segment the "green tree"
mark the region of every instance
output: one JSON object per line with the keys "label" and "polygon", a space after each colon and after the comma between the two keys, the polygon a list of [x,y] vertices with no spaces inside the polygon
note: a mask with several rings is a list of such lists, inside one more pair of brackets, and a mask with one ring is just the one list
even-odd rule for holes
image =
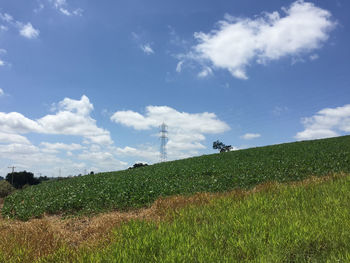
{"label": "green tree", "polygon": [[7,174],[6,179],[6,181],[10,183],[14,187],[17,189],[22,188],[25,184],[32,185],[38,184],[41,182],[36,178],[35,178],[33,173],[25,171],[21,171],[23,172],[16,172]]}
{"label": "green tree", "polygon": [[232,146],[230,145],[226,145],[218,140],[214,142],[213,143],[213,149],[215,149],[219,150],[220,153],[225,152],[229,152],[232,148]]}

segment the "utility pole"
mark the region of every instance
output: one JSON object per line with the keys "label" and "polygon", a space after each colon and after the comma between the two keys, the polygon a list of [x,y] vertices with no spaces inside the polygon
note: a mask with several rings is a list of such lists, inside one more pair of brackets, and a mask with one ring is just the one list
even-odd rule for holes
{"label": "utility pole", "polygon": [[161,126],[160,127],[160,137],[161,141],[160,150],[160,162],[163,162],[167,160],[166,144],[168,140],[168,130],[167,132],[168,126],[163,122]]}
{"label": "utility pole", "polygon": [[61,168],[59,168],[59,177],[61,177]]}
{"label": "utility pole", "polygon": [[7,167],[10,169],[12,169],[12,177],[11,175],[12,181],[12,187],[13,185],[13,181],[14,173],[14,169],[17,167],[13,166],[11,167]]}

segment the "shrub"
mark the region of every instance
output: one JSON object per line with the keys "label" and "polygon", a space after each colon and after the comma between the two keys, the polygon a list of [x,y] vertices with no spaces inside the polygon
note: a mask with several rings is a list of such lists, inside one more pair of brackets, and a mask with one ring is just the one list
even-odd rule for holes
{"label": "shrub", "polygon": [[3,181],[0,181],[0,198],[3,198],[12,193],[15,189],[10,183],[5,180],[1,180]]}

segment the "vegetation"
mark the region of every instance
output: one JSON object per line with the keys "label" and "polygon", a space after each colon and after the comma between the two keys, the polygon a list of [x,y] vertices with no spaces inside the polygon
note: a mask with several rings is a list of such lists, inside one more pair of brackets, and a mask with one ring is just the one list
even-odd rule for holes
{"label": "vegetation", "polygon": [[321,176],[336,172],[350,172],[350,135],[336,138],[285,144],[242,150],[193,158],[122,171],[84,176],[60,181],[51,181],[14,193],[6,198],[2,212],[3,216],[25,220],[34,217],[39,217],[45,213],[53,214],[58,213],[69,214],[73,213],[90,214],[111,210],[123,210],[148,206],[160,197],[182,194],[192,194],[198,192],[223,192],[238,188],[249,188],[263,182],[272,181],[284,182],[300,180],[312,175]]}
{"label": "vegetation", "polygon": [[0,198],[3,198],[7,196],[12,193],[15,189],[11,184],[4,180],[1,180],[0,183]]}
{"label": "vegetation", "polygon": [[148,164],[147,163],[143,164],[145,163],[136,163],[132,166],[134,167],[130,167],[127,169],[132,169],[141,167],[148,166]]}
{"label": "vegetation", "polygon": [[[59,239],[59,235],[54,230],[62,220],[58,220],[55,225],[49,226],[47,219],[33,220],[27,223],[16,222],[15,232],[10,232],[0,235],[0,262],[149,262],[320,262],[350,262],[350,175],[340,175],[325,177],[313,177],[298,183],[281,184],[277,183],[265,183],[249,191],[236,190],[223,194],[198,194],[192,197],[174,197],[161,200],[148,212],[151,217],[158,213],[161,219],[133,220],[116,227],[110,232],[108,240],[96,245],[89,243],[76,247]],[[69,219],[65,228],[72,224],[74,228],[80,226]],[[100,227],[92,235],[96,235],[106,228]],[[12,227],[2,227],[2,234]],[[19,224],[26,226],[26,230],[16,226]]]}
{"label": "vegetation", "polygon": [[44,177],[40,176],[39,178],[35,178],[33,173],[25,171],[21,171],[21,172],[8,173],[6,177],[6,179],[11,185],[17,189],[21,189],[24,186],[36,185],[42,182],[42,181],[46,181],[50,179],[49,178],[45,176]]}
{"label": "vegetation", "polygon": [[215,149],[219,150],[220,153],[225,152],[230,152],[228,151],[232,150],[232,146],[230,145],[226,145],[221,142],[218,140],[214,142],[213,143],[213,149]]}
{"label": "vegetation", "polygon": [[174,213],[172,222],[163,222],[159,223],[142,221],[133,221],[115,230],[115,240],[106,248],[95,251],[82,251],[74,256],[74,252],[65,249],[52,256],[58,262],[71,262],[72,256],[75,262],[226,262],[350,262],[350,176],[339,180],[334,180],[318,186],[314,185],[300,186],[295,187],[275,184],[266,185],[264,191],[258,192],[243,198],[236,194],[215,200],[204,206],[181,209]]}

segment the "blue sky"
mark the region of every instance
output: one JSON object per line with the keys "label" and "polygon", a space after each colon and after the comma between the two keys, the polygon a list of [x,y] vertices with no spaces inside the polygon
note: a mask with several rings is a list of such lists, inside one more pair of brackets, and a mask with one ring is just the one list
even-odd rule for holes
{"label": "blue sky", "polygon": [[294,1],[277,0],[265,1],[155,1],[94,1],[72,0],[0,0],[0,176],[4,176],[10,171],[8,167],[14,165],[17,170],[26,170],[48,176],[73,175],[92,170],[96,172],[124,169],[138,162],[154,163],[159,161],[159,127],[163,121],[168,125],[169,137],[167,148],[169,160],[213,153],[212,142],[218,139],[238,149],[295,141],[330,137],[350,134],[350,31],[350,4],[348,0]]}

